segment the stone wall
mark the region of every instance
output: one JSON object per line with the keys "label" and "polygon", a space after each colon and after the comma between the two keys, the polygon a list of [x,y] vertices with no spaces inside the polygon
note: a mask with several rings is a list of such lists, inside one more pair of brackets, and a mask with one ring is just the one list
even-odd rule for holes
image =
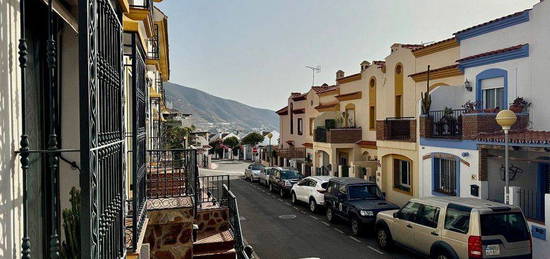
{"label": "stone wall", "polygon": [[419,133],[420,137],[430,138],[432,137],[433,127],[433,123],[432,119],[428,116],[424,115],[420,115],[419,122]]}
{"label": "stone wall", "polygon": [[199,233],[206,232],[211,232],[213,231],[218,232],[222,232],[229,229],[228,218],[229,212],[227,208],[211,208],[213,209],[208,209],[197,212],[195,223],[199,226]]}
{"label": "stone wall", "polygon": [[167,259],[174,258],[180,258],[191,259],[193,254],[192,250],[193,244],[193,208],[176,208],[172,209],[153,210],[148,212],[149,222],[144,239],[144,243],[149,243],[151,251],[151,258]]}

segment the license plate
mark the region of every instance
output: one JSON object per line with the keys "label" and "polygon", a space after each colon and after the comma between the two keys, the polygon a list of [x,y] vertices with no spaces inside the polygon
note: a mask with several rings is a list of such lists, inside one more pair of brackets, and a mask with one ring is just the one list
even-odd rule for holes
{"label": "license plate", "polygon": [[487,245],[486,249],[485,250],[485,254],[489,256],[495,256],[500,255],[500,245],[496,244],[498,245]]}

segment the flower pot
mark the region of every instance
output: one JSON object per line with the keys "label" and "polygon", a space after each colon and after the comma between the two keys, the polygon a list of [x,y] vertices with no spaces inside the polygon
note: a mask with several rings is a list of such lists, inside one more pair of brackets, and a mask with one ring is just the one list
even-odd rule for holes
{"label": "flower pot", "polygon": [[508,108],[515,113],[521,113],[523,110],[523,106],[512,104],[514,105],[512,105]]}

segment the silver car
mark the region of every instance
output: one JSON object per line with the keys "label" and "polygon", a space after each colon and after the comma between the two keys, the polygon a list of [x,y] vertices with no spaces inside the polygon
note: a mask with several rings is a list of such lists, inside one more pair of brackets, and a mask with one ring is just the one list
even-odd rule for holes
{"label": "silver car", "polygon": [[264,167],[263,165],[259,164],[250,164],[246,170],[245,168],[244,179],[252,182],[257,181],[259,180],[259,176],[260,172]]}
{"label": "silver car", "polygon": [[399,210],[378,212],[376,226],[376,234],[378,245],[383,249],[389,249],[394,243],[434,258],[441,259],[496,258],[532,259],[531,235],[525,218],[520,208],[490,201],[472,198],[439,197],[435,198],[413,199]]}
{"label": "silver car", "polygon": [[274,169],[283,169],[279,167],[265,167],[260,171],[259,176],[259,182],[261,185],[268,186],[269,182],[269,178]]}

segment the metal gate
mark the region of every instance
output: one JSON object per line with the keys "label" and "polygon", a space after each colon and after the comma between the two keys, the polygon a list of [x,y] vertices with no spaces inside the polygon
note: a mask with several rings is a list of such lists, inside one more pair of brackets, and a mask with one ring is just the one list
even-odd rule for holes
{"label": "metal gate", "polygon": [[124,254],[125,245],[123,227],[125,223],[123,205],[125,200],[124,185],[124,168],[125,162],[123,97],[122,72],[122,35],[121,14],[118,8],[112,6],[112,1],[106,0],[79,0],[79,7],[80,104],[80,141],[82,170],[80,175],[81,195],[81,246],[83,258],[121,258]]}

